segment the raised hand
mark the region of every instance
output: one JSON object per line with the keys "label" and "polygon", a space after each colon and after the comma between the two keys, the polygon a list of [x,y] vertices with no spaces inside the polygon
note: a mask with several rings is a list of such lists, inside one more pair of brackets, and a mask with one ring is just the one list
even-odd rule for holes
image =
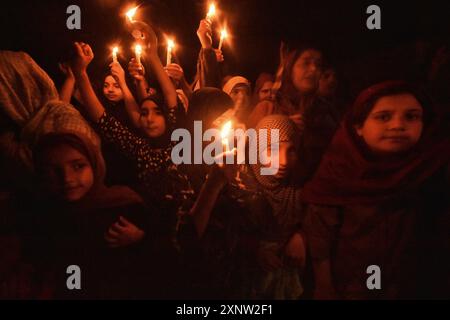
{"label": "raised hand", "polygon": [[126,85],[125,73],[119,62],[113,62],[109,65],[110,67],[111,73],[114,78],[115,78],[119,85],[123,88],[124,85]]}
{"label": "raised hand", "polygon": [[129,73],[135,80],[140,81],[146,80],[144,76],[145,74],[145,69],[143,65],[137,62],[135,58],[132,58],[129,63],[128,66],[128,71]]}
{"label": "raised hand", "polygon": [[203,48],[206,49],[212,48],[212,33],[211,22],[206,19],[202,19],[204,20],[201,20],[199,26],[197,30],[197,35]]}
{"label": "raised hand", "polygon": [[169,77],[178,82],[182,81],[184,78],[184,72],[182,68],[177,64],[173,63],[168,65],[164,68]]}
{"label": "raised hand", "polygon": [[88,65],[90,64],[94,57],[94,54],[91,48],[88,44],[81,42],[75,42],[74,45],[76,52],[76,57],[72,61],[70,65],[71,68],[74,73],[80,73],[84,71],[86,71]]}

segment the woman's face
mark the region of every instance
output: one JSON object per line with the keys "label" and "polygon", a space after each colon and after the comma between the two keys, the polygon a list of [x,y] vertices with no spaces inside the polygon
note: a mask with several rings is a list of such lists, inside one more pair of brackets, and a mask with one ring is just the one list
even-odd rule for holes
{"label": "woman's face", "polygon": [[322,71],[322,64],[323,66],[322,56],[321,52],[313,49],[309,49],[304,51],[297,59],[293,66],[291,77],[292,82],[294,86],[299,92],[303,94],[307,94],[312,93],[317,90]]}
{"label": "woman's face", "polygon": [[70,202],[80,200],[87,194],[94,184],[94,173],[91,165],[89,161],[82,153],[68,145],[63,144],[47,150],[43,157],[43,164],[41,169],[43,176],[45,186],[51,194],[66,201]]}
{"label": "woman's face", "polygon": [[104,95],[109,101],[113,102],[117,102],[122,100],[123,98],[123,93],[119,85],[113,76],[109,75],[104,79],[103,90]]}
{"label": "woman's face", "polygon": [[409,150],[417,143],[421,136],[423,128],[423,109],[421,105],[413,95],[408,93],[404,93],[382,97],[378,99],[362,126],[356,128],[357,134],[362,137],[371,150],[379,154],[392,154]]}
{"label": "woman's face", "polygon": [[259,91],[258,94],[259,101],[268,100],[273,100],[273,95],[272,91],[273,83],[272,81],[268,81],[266,82],[265,82]]}
{"label": "woman's face", "polygon": [[166,129],[166,122],[162,112],[160,108],[152,101],[146,100],[141,107],[141,111],[139,120],[140,124],[140,127],[146,135],[150,138],[156,138],[161,137],[165,133]]}

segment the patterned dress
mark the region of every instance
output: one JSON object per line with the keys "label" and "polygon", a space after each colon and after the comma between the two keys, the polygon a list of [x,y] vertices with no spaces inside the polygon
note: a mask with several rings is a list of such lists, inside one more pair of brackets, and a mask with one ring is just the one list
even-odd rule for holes
{"label": "patterned dress", "polygon": [[[152,145],[150,141],[135,134],[114,117],[105,112],[99,120],[98,125],[101,136],[106,142],[114,144],[120,152],[133,162],[137,169],[138,179],[141,185],[142,190],[138,190],[146,201],[160,208],[161,216],[156,217],[158,224],[162,226],[160,233],[165,234],[168,232],[175,236],[182,218],[190,209],[193,203],[193,198],[194,192],[186,175],[179,170],[178,166],[173,163],[171,159],[171,152],[175,142],[168,143],[164,148],[157,148]],[[169,130],[174,129],[176,122],[176,108],[170,108],[166,114],[166,120],[168,124]],[[168,211],[174,214],[167,214]]]}

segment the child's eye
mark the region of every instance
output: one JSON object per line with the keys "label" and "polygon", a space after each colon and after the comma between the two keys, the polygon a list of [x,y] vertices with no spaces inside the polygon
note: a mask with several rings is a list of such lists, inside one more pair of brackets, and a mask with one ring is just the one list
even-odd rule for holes
{"label": "child's eye", "polygon": [[385,122],[390,120],[391,119],[391,115],[386,113],[384,114],[379,114],[375,116],[375,119],[381,121]]}
{"label": "child's eye", "polygon": [[73,165],[73,169],[77,171],[82,169],[87,166],[85,165],[87,164],[81,163],[76,163],[74,164]]}
{"label": "child's eye", "polygon": [[408,114],[407,113],[406,118],[408,121],[413,121],[420,120],[422,119],[422,115],[418,114]]}
{"label": "child's eye", "polygon": [[119,88],[121,87],[117,84],[114,84],[114,87],[118,89]]}

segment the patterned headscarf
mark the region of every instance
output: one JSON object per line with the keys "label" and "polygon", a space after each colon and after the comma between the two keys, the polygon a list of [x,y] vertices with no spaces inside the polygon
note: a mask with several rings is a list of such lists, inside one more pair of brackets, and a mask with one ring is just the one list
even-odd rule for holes
{"label": "patterned headscarf", "polygon": [[[277,218],[280,226],[290,232],[301,222],[300,202],[300,188],[290,181],[283,182],[273,176],[267,175],[261,175],[261,171],[262,165],[258,163],[250,166],[253,173],[264,194],[268,200],[272,207],[274,216]],[[259,138],[266,139],[268,148],[271,142],[271,137],[270,130],[275,129],[279,129],[279,142],[286,142],[290,141],[296,144],[295,140],[298,136],[295,125],[287,116],[281,115],[271,115],[262,119],[256,127]],[[263,135],[259,136],[259,130],[267,128],[267,136]],[[265,150],[258,150],[259,154]]]}

